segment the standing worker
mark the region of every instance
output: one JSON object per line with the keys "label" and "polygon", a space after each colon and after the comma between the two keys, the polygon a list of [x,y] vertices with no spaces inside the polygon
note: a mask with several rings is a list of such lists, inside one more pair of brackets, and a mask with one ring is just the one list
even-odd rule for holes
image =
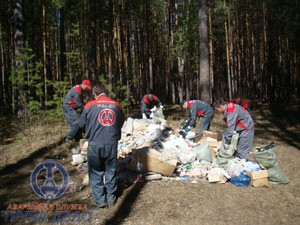
{"label": "standing worker", "polygon": [[214,113],[214,111],[212,107],[208,104],[202,101],[198,100],[192,100],[188,101],[182,101],[180,105],[182,106],[180,107],[186,110],[189,110],[189,116],[188,118],[183,125],[180,133],[184,136],[191,130],[191,128],[195,127],[197,117],[201,117],[201,120],[199,128],[199,132],[197,132],[197,136],[200,138],[202,137],[203,131],[208,130],[210,126],[210,123],[213,117]]}
{"label": "standing worker", "polygon": [[156,107],[163,107],[161,102],[160,99],[156,96],[152,94],[148,94],[144,95],[141,101],[141,111],[143,119],[148,119],[152,118],[151,115],[152,112],[156,110]]}
{"label": "standing worker", "polygon": [[241,106],[249,112],[250,112],[249,104],[247,100],[243,99],[239,96],[235,96],[237,97],[231,99],[230,102],[231,103],[233,103]]}
{"label": "standing worker", "polygon": [[254,123],[251,116],[242,106],[232,103],[227,104],[221,101],[216,101],[213,105],[216,111],[220,113],[224,113],[224,119],[227,124],[227,129],[223,132],[222,136],[228,144],[229,140],[230,141],[232,136],[235,130],[239,135],[239,139],[237,145],[237,149],[236,156],[241,159],[246,159],[247,161],[250,152],[253,141],[254,135]]}
{"label": "standing worker", "polygon": [[117,179],[116,175],[117,161],[118,141],[121,137],[121,129],[125,119],[122,107],[119,103],[109,98],[105,93],[105,87],[99,84],[93,87],[93,93],[95,100],[88,102],[85,106],[81,116],[79,125],[81,128],[85,127],[86,134],[86,138],[88,142],[88,156],[87,158],[88,162],[89,180],[92,190],[92,196],[98,207],[103,208],[107,206],[112,207],[116,201]]}
{"label": "standing worker", "polygon": [[79,108],[81,113],[83,109],[83,102],[82,97],[83,91],[87,90],[91,90],[91,85],[89,80],[83,80],[82,83],[71,88],[67,94],[64,99],[63,106],[63,110],[66,118],[70,126],[70,130],[67,136],[65,141],[68,142],[74,141],[72,140],[75,139],[75,141],[79,141],[80,137],[80,129],[78,123],[79,123],[77,111]]}

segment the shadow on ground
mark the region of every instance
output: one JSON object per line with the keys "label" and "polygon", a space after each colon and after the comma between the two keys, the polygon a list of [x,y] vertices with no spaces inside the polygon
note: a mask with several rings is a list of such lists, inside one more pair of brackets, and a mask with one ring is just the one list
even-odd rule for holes
{"label": "shadow on ground", "polygon": [[0,143],[1,145],[8,144],[12,143],[14,141],[16,132],[17,133],[20,132],[20,128],[16,122],[18,119],[17,117],[13,116],[9,113],[5,113],[0,111]]}
{"label": "shadow on ground", "polygon": [[[267,141],[270,136],[277,138],[298,149],[300,149],[300,129],[297,129],[297,127],[300,128],[300,112],[299,108],[292,110],[286,109],[285,112],[281,112],[280,114],[272,112],[267,106],[261,106],[257,111],[257,113],[253,112],[258,116],[254,116],[254,119],[257,124],[259,128],[255,130],[255,137],[265,137]],[[281,116],[284,114],[284,117]],[[272,126],[269,125],[272,124]]]}
{"label": "shadow on ground", "polygon": [[52,144],[48,146],[46,146],[36,150],[36,151],[29,155],[25,158],[13,164],[8,165],[1,169],[0,172],[0,176],[6,175],[7,174],[12,173],[21,168],[27,165],[32,163],[34,159],[42,157],[44,154],[48,153],[52,150],[56,148],[58,146],[63,144],[64,140],[64,138],[63,138],[57,142]]}

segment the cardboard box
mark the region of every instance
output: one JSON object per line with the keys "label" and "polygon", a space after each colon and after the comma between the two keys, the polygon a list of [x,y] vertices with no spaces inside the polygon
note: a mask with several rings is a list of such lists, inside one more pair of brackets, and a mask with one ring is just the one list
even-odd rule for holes
{"label": "cardboard box", "polygon": [[148,147],[144,147],[139,149],[133,150],[133,156],[128,166],[129,168],[130,169],[138,171],[143,173],[148,172],[155,172],[161,174],[165,176],[171,176],[173,173],[175,169],[177,164],[177,160],[171,159],[164,157],[161,153],[154,149]]}
{"label": "cardboard box", "polygon": [[221,140],[221,135],[219,133],[215,132],[207,131],[203,131],[203,134],[205,137],[209,137],[217,140]]}
{"label": "cardboard box", "polygon": [[206,138],[208,143],[211,147],[218,147],[219,143],[218,143],[217,139],[212,138],[208,137]]}
{"label": "cardboard box", "polygon": [[250,185],[254,187],[267,187],[269,186],[268,177],[268,171],[264,168],[261,169],[263,170],[251,172],[249,171],[245,171],[250,177],[251,178]]}

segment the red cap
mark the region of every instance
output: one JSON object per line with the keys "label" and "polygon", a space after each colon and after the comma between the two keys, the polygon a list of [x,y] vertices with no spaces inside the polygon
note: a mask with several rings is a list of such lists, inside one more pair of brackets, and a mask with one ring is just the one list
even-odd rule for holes
{"label": "red cap", "polygon": [[84,80],[83,79],[82,84],[86,85],[88,90],[91,90],[91,85],[89,80]]}

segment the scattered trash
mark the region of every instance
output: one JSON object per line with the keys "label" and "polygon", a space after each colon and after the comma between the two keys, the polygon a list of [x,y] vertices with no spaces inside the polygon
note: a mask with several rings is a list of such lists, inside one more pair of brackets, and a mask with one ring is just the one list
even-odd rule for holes
{"label": "scattered trash", "polygon": [[71,148],[72,155],[73,154],[79,154],[80,152],[81,151],[79,146],[78,146]]}
{"label": "scattered trash", "polygon": [[160,174],[153,174],[149,173],[151,174],[144,174],[143,176],[145,181],[160,180],[162,179],[162,175]]}
{"label": "scattered trash", "polygon": [[85,161],[84,157],[80,154],[74,154],[73,156],[72,154],[72,160],[74,160],[70,163],[75,166],[76,166],[84,162]]}
{"label": "scattered trash", "polygon": [[191,178],[187,175],[184,175],[182,178],[183,181],[186,181],[190,179]]}
{"label": "scattered trash", "polygon": [[88,174],[86,174],[83,179],[82,183],[79,187],[79,191],[83,190],[89,183],[89,178]]}
{"label": "scattered trash", "polygon": [[77,166],[76,169],[78,172],[83,174],[88,172],[88,168],[87,161],[86,163],[82,163]]}
{"label": "scattered trash", "polygon": [[[225,183],[228,181],[234,185],[241,187],[246,187],[251,184],[254,187],[268,187],[268,179],[277,183],[287,183],[288,179],[283,173],[279,166],[273,149],[275,145],[273,144],[263,147],[259,147],[253,152],[257,162],[252,162],[234,158],[234,154],[239,136],[236,132],[232,138],[230,144],[220,141],[220,135],[217,133],[205,131],[199,141],[192,138],[197,134],[191,131],[183,138],[179,133],[175,132],[169,127],[163,117],[155,117],[152,119],[137,119],[129,118],[126,120],[122,129],[122,135],[118,145],[118,169],[117,178],[122,184],[158,180],[164,180],[169,179],[183,181],[190,181],[194,184],[197,184],[199,180],[212,183]],[[79,188],[81,192],[88,184],[88,174],[87,155],[88,143],[85,139],[81,139],[79,147],[72,147],[72,165],[76,165],[77,173],[86,174]]]}

